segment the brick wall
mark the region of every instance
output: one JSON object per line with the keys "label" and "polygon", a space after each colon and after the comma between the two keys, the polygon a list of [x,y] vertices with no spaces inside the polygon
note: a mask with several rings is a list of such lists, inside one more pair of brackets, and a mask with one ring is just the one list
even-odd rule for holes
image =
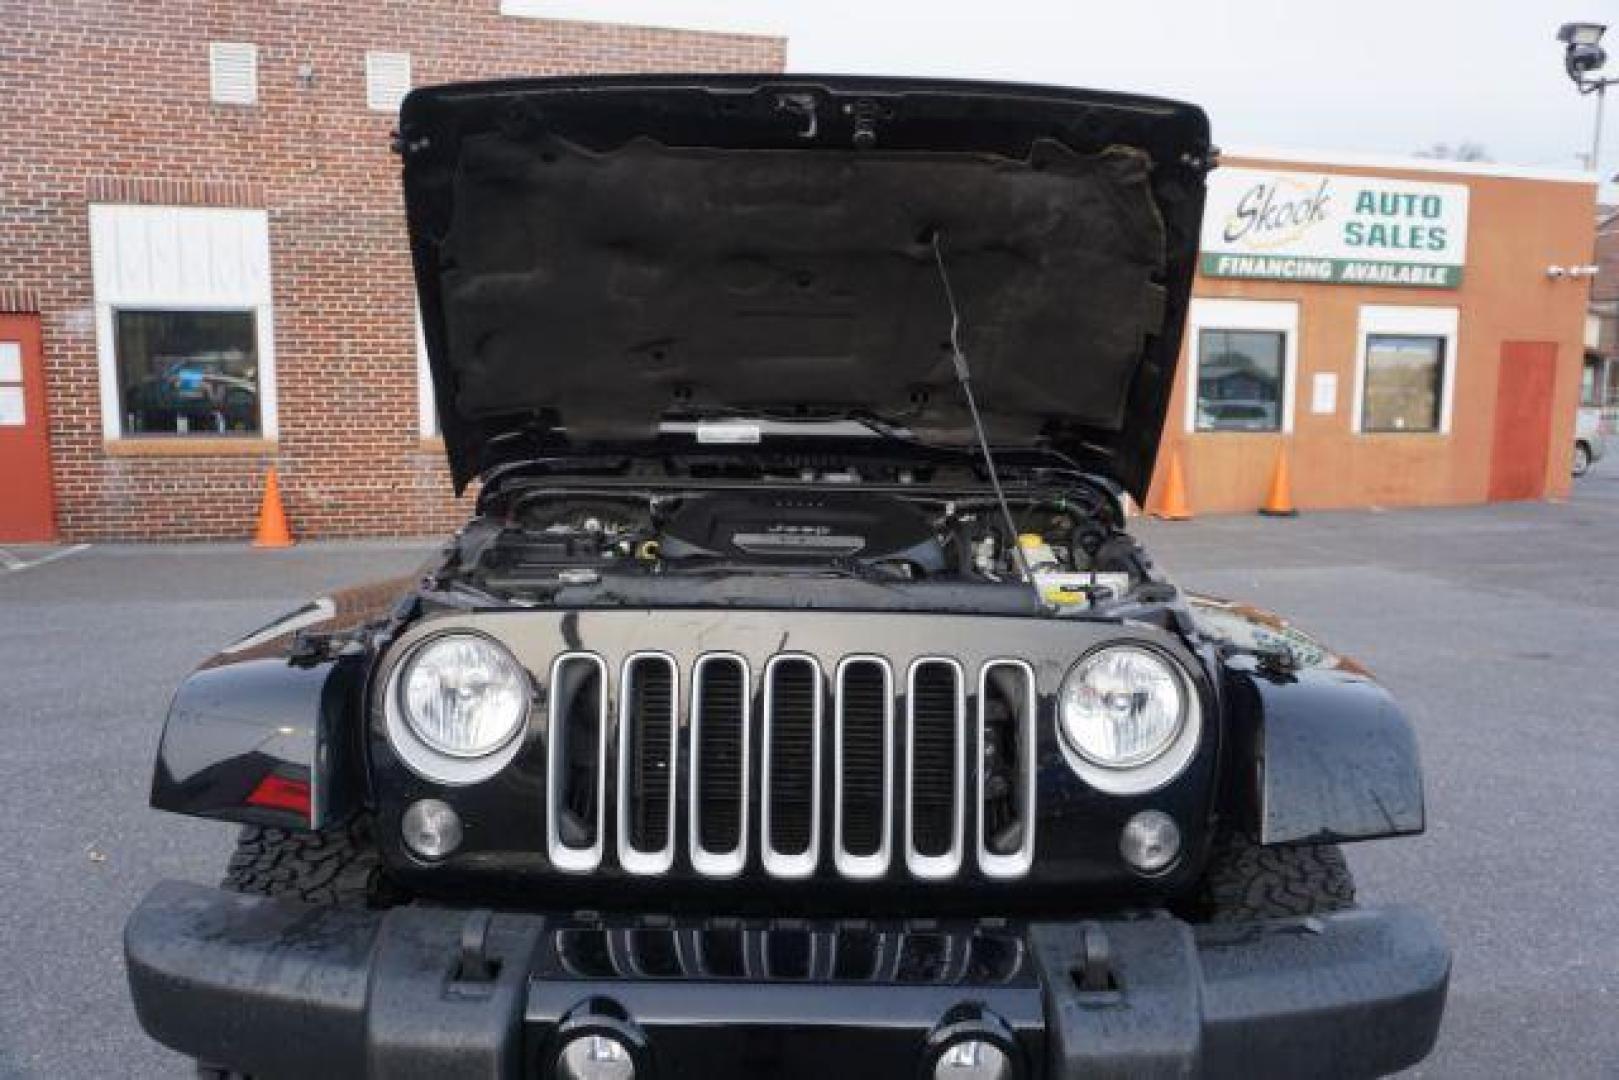
{"label": "brick wall", "polygon": [[[461,520],[439,449],[420,440],[412,288],[395,158],[387,148],[394,117],[366,109],[366,50],[409,52],[413,85],[502,76],[671,70],[775,71],[783,66],[785,42],[774,38],[530,20],[500,16],[498,0],[8,0],[0,12],[0,97],[8,121],[0,138],[0,294],[12,308],[36,307],[42,315],[59,529],[64,539],[245,537],[251,532],[265,469],[275,463],[294,529],[303,537],[438,532]],[[278,442],[196,454],[197,447],[105,442],[101,424],[87,206],[92,202],[262,207],[269,212],[280,433]],[[257,105],[213,105],[209,99],[209,41],[254,42],[259,48]],[[313,85],[300,85],[298,69],[312,64]]]}

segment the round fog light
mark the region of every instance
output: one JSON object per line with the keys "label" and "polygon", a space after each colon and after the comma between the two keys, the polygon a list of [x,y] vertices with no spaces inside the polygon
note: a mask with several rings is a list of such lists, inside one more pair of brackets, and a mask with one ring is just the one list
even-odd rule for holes
{"label": "round fog light", "polygon": [[425,799],[413,803],[405,812],[402,823],[402,837],[407,847],[421,858],[432,860],[441,859],[454,852],[459,846],[463,837],[462,823],[454,809],[442,801],[435,799]]}
{"label": "round fog light", "polygon": [[632,1080],[636,1072],[633,1058],[629,1048],[623,1041],[610,1034],[582,1034],[569,1041],[558,1055],[555,1072],[559,1080]]}
{"label": "round fog light", "polygon": [[1180,832],[1173,818],[1161,811],[1147,810],[1134,815],[1125,825],[1120,838],[1120,850],[1123,857],[1132,867],[1145,874],[1157,874],[1169,868],[1179,855],[1181,840]]}
{"label": "round fog light", "polygon": [[934,1080],[1010,1080],[1012,1073],[1011,1061],[1005,1051],[989,1040],[969,1038],[952,1044],[939,1056],[933,1071]]}

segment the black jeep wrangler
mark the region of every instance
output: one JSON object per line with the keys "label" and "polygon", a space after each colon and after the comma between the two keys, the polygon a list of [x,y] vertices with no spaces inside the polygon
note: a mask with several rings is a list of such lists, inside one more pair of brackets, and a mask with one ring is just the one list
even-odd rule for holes
{"label": "black jeep wrangler", "polygon": [[1175,376],[1212,148],[1202,111],[1169,101],[1040,87],[852,78],[675,76],[507,82],[418,90],[405,103],[397,139],[424,333],[455,486],[479,483],[473,517],[417,577],[323,597],[223,650],[179,688],[161,740],[152,805],[245,824],[221,889],[166,882],[144,899],[125,931],[131,992],[145,1030],[219,1075],[632,1078],[1374,1075],[1410,1066],[1432,1048],[1443,1010],[1450,956],[1432,921],[1411,909],[1358,907],[1339,843],[1420,832],[1425,816],[1412,728],[1368,673],[1265,612],[1182,593],[1126,531],[1125,498],[1146,493]]}

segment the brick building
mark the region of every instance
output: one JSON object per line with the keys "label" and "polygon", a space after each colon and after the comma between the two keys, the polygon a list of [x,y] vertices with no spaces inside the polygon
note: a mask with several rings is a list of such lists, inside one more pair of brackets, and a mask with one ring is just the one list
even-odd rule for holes
{"label": "brick building", "polygon": [[[388,146],[400,96],[412,85],[517,75],[663,70],[781,70],[786,40],[732,24],[680,29],[571,21],[626,7],[611,0],[397,0],[382,3],[147,0],[10,0],[0,24],[0,99],[11,122],[0,146],[0,542],[34,539],[242,538],[250,535],[268,467],[277,467],[293,528],[301,537],[439,533],[465,517],[452,499],[416,325],[397,164]],[[1158,477],[1179,454],[1195,511],[1250,511],[1263,500],[1276,462],[1287,453],[1303,508],[1460,503],[1566,494],[1576,401],[1619,368],[1582,366],[1589,277],[1567,271],[1591,260],[1594,178],[1490,165],[1258,151],[1231,155],[1212,177],[1202,260]],[[1605,217],[1598,310],[1619,310],[1610,288],[1619,227]]]}
{"label": "brick building", "polygon": [[0,94],[8,124],[0,148],[0,536],[2,540],[243,537],[251,531],[268,465],[278,466],[289,515],[300,534],[329,536],[435,532],[458,520],[422,379],[397,164],[388,146],[399,99],[411,85],[521,75],[664,70],[780,70],[786,41],[774,36],[563,21],[534,16],[591,9],[587,5],[519,0],[261,3],[256,0],[10,0],[0,21]]}
{"label": "brick building", "polygon": [[1200,263],[1155,489],[1160,498],[1172,450],[1182,458],[1190,504],[1196,512],[1248,512],[1262,505],[1279,456],[1288,454],[1295,501],[1301,509],[1458,504],[1565,497],[1569,491],[1575,415],[1581,391],[1596,185],[1593,175],[1495,164],[1378,157],[1329,151],[1229,150],[1210,179]]}
{"label": "brick building", "polygon": [[1583,406],[1605,409],[1607,429],[1611,433],[1619,416],[1619,206],[1598,205],[1597,212],[1595,252],[1596,276],[1592,284],[1586,344],[1587,348],[1581,390],[1581,402]]}

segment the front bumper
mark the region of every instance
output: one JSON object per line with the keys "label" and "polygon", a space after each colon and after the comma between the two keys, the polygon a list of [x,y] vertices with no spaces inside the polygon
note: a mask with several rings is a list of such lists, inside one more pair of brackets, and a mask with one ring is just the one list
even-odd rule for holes
{"label": "front bumper", "polygon": [[317,908],[167,881],[148,894],[125,928],[127,964],[137,1015],[150,1036],[183,1053],[256,1076],[547,1077],[564,1040],[581,1033],[622,1035],[644,1078],[931,1076],[931,1061],[960,1038],[984,1039],[1005,1049],[1019,1077],[1378,1076],[1421,1060],[1436,1039],[1448,983],[1449,953],[1432,921],[1409,908],[1368,909],[1300,919],[1196,929],[1168,917],[1057,923],[894,924],[636,920],[478,912],[417,906],[372,912]]}

